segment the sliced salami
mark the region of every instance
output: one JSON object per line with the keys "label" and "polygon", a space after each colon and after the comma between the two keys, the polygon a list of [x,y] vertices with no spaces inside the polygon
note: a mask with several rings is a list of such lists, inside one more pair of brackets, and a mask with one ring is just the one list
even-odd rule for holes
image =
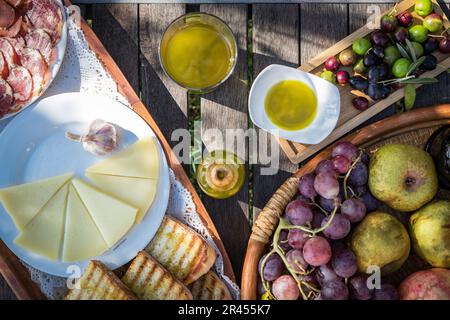
{"label": "sliced salami", "polygon": [[22,25],[22,18],[21,16],[17,18],[17,19],[13,24],[13,25],[6,29],[4,29],[0,28],[0,36],[9,37],[14,38],[12,37],[16,37],[19,33],[21,29]]}
{"label": "sliced salami", "polygon": [[11,5],[15,7],[19,7],[22,4],[23,0],[6,0],[6,2],[7,2]]}
{"label": "sliced salami", "polygon": [[38,50],[33,49],[29,48],[25,48],[20,55],[20,59],[23,67],[25,67],[31,73],[33,80],[33,95],[39,95],[42,91],[44,89],[45,83],[48,80],[44,78],[47,74],[47,70],[48,68],[46,63],[44,59]]}
{"label": "sliced salami", "polygon": [[21,66],[15,66],[11,67],[7,81],[11,87],[14,93],[13,96],[15,100],[16,105],[27,101],[31,98],[33,91],[33,81],[31,73],[25,68]]}
{"label": "sliced salami", "polygon": [[15,21],[16,16],[14,8],[3,0],[0,0],[0,31],[3,27],[3,29],[7,29],[11,26],[12,26]]}
{"label": "sliced salami", "polygon": [[5,38],[0,38],[0,50],[3,54],[8,66],[19,64],[19,58],[16,52],[14,47],[9,39]]}
{"label": "sliced salami", "polygon": [[34,30],[34,28],[29,20],[29,19],[26,15],[22,17],[22,22],[21,27],[19,33],[20,36],[25,37],[26,35]]}
{"label": "sliced salami", "polygon": [[36,29],[25,36],[25,42],[27,47],[38,50],[42,55],[49,66],[52,62],[53,58],[53,47],[51,38],[49,34],[45,30],[41,29]]}
{"label": "sliced salami", "polygon": [[13,47],[17,56],[19,57],[19,61],[20,59],[20,54],[22,50],[26,47],[25,40],[20,36],[18,36],[14,38],[6,38],[11,44]]}
{"label": "sliced salami", "polygon": [[63,22],[62,18],[62,14],[60,8],[54,0],[35,0],[31,2],[26,14],[29,19],[35,28],[40,29],[44,29],[51,37],[54,43],[58,41],[61,35]]}
{"label": "sliced salami", "polygon": [[7,79],[9,72],[8,64],[7,63],[2,52],[0,52],[0,78],[4,80],[5,79]]}
{"label": "sliced salami", "polygon": [[7,114],[11,109],[13,107],[14,103],[13,91],[11,87],[5,80],[1,79],[0,80],[0,118]]}

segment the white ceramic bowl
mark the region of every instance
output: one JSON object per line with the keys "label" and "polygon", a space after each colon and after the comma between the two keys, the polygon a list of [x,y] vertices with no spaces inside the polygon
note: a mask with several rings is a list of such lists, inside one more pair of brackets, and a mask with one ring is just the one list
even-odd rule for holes
{"label": "white ceramic bowl", "polygon": [[[278,137],[295,142],[306,144],[317,144],[324,140],[334,129],[338,121],[340,110],[340,96],[339,91],[335,85],[319,77],[290,67],[274,64],[265,68],[257,77],[254,82],[250,91],[249,100],[249,112],[251,119],[255,125]],[[284,130],[276,126],[267,116],[264,104],[267,93],[274,85],[285,80],[298,80],[308,85],[315,92],[317,99],[317,113],[314,119],[310,125],[303,129],[294,131]]]}

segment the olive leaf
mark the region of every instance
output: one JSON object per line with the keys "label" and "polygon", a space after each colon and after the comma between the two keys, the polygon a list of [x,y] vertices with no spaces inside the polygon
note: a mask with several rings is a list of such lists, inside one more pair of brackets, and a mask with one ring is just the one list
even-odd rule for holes
{"label": "olive leaf", "polygon": [[411,60],[411,59],[407,51],[398,43],[396,43],[396,45],[401,55],[405,58]]}
{"label": "olive leaf", "polygon": [[414,106],[415,101],[416,97],[416,88],[415,86],[411,84],[407,84],[404,88],[404,94],[405,92],[404,100],[405,111],[411,110]]}
{"label": "olive leaf", "polygon": [[439,82],[436,78],[421,77],[419,78],[414,78],[401,81],[400,82],[404,84],[431,84]]}
{"label": "olive leaf", "polygon": [[407,76],[408,76],[416,70],[425,60],[425,56],[423,56],[418,59],[411,64],[406,75]]}
{"label": "olive leaf", "polygon": [[410,39],[405,39],[407,46],[409,50],[409,52],[413,62],[417,61],[417,59],[416,55],[415,50],[411,42],[411,41],[408,40]]}

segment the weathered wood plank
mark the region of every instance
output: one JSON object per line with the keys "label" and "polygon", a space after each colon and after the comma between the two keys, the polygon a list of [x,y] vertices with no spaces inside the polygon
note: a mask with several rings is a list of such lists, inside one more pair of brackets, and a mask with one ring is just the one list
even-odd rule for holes
{"label": "weathered wood plank", "polygon": [[[299,13],[299,6],[295,4],[259,4],[253,6],[253,60],[254,70],[253,74],[255,78],[266,66],[276,63],[297,67],[300,62],[299,29],[300,20]],[[262,170],[266,167],[261,158],[259,164],[254,166],[253,179],[253,221],[256,220],[257,215],[280,185],[297,170],[298,166],[291,163],[279,146],[277,142],[272,140],[273,136],[268,135],[266,139],[259,139],[259,144],[266,144],[270,152],[272,163],[279,159],[279,169],[278,173],[269,175],[264,175]],[[277,165],[273,163],[271,166]]]}
{"label": "weathered wood plank", "polygon": [[165,29],[175,18],[185,13],[185,5],[179,4],[173,5],[151,4],[139,5],[139,19],[140,23],[139,28],[140,39],[139,44],[141,53],[140,58],[140,78],[141,98],[145,105],[149,106],[149,110],[172,147],[178,142],[172,141],[171,136],[173,131],[180,128],[187,129],[187,95],[186,90],[175,84],[164,72],[160,64],[158,56],[158,49],[160,40]]}
{"label": "weathered wood plank", "polygon": [[301,4],[301,24],[300,28],[301,32],[301,63],[305,63],[329,47],[330,47],[343,38],[348,35],[348,24],[347,5],[341,4],[322,4],[317,3],[313,4]]}
{"label": "weathered wood plank", "polygon": [[[238,61],[233,74],[224,84],[211,93],[202,96],[201,104],[202,140],[207,150],[223,149],[227,147],[211,140],[207,130],[212,129],[221,131],[224,140],[229,129],[243,129],[242,134],[248,129],[247,106],[248,87],[246,83],[247,73],[247,5],[218,5],[200,5],[200,11],[216,15],[229,25],[238,42]],[[230,257],[234,270],[239,282],[247,240],[250,232],[250,226],[247,219],[248,215],[248,175],[243,187],[237,195],[225,200],[216,200],[204,196],[203,201],[219,232]],[[236,143],[231,151],[236,153],[243,160],[247,160],[247,144]]]}
{"label": "weathered wood plank", "polygon": [[138,5],[132,4],[108,4],[104,5],[92,5],[92,28],[116,62],[134,89],[139,92],[139,61],[138,57],[139,53],[138,46]]}

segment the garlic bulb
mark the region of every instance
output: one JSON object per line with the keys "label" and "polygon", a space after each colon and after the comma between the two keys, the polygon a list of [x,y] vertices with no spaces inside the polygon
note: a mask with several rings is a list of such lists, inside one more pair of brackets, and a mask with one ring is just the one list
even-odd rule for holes
{"label": "garlic bulb", "polygon": [[105,155],[113,151],[117,146],[118,138],[115,126],[109,123],[99,119],[97,119],[90,124],[87,134],[83,135],[79,135],[68,132],[66,132],[66,137],[71,140],[81,142],[85,150],[90,153],[98,156]]}

